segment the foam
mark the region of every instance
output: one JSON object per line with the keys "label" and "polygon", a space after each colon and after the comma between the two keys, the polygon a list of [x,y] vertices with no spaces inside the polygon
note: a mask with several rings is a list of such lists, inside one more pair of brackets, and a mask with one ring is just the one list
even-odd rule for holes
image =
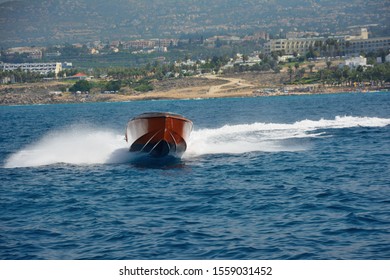
{"label": "foam", "polygon": [[[362,126],[363,127],[382,127],[390,124],[390,119],[371,117],[364,117],[338,116],[333,119],[303,120],[292,123],[262,123],[258,122],[250,124],[228,125],[213,129],[197,129],[192,132],[184,158],[196,157],[207,154],[239,154],[256,151],[273,152],[289,151],[293,152],[305,150],[309,147],[297,139],[320,137],[324,137],[324,132],[317,132],[317,130],[336,129]],[[124,135],[109,129],[84,126],[80,125],[73,126],[49,133],[36,142],[21,149],[7,159],[4,167],[8,168],[23,167],[34,167],[61,163],[77,165],[86,165],[128,162],[132,158],[128,150],[129,145],[124,139]]]}
{"label": "foam", "polygon": [[119,135],[113,131],[82,126],[71,126],[73,127],[57,131],[52,132],[46,135],[36,143],[28,146],[20,150],[11,156],[6,162],[5,167],[11,168],[14,167],[29,167],[47,165],[58,163],[63,163],[79,165],[94,164],[102,164],[108,162],[111,158],[114,151],[126,146],[123,135]]}
{"label": "foam", "polygon": [[324,132],[317,132],[315,130],[336,128],[334,129],[363,126],[361,127],[382,127],[390,124],[390,119],[386,119],[373,117],[366,117],[338,116],[331,120],[324,119],[316,120],[302,120],[291,124],[285,123],[258,123],[235,125],[228,125],[215,129],[202,129],[193,131],[185,157],[191,157],[206,154],[213,154],[224,153],[237,154],[258,151],[270,152],[287,151],[295,152],[307,149],[306,144],[301,144],[296,140],[294,144],[285,140],[294,139],[320,137],[324,135]]}

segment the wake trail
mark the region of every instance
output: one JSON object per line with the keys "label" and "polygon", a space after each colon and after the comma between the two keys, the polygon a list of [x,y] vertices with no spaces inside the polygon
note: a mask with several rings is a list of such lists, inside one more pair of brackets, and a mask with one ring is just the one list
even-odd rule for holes
{"label": "wake trail", "polygon": [[[237,154],[259,151],[268,152],[274,152],[289,151],[293,152],[307,150],[305,144],[301,143],[297,139],[319,137],[323,136],[326,132],[315,132],[318,130],[335,129],[355,127],[382,127],[390,124],[390,119],[371,117],[364,117],[338,116],[331,120],[324,119],[316,120],[302,120],[291,124],[285,123],[257,123],[237,125],[226,125],[220,128],[214,129],[201,129],[192,132],[187,151],[183,157],[190,157],[199,156],[205,154],[218,154],[222,153]],[[297,141],[286,141],[295,139]]]}
{"label": "wake trail", "polygon": [[[192,132],[184,158],[189,158],[209,154],[239,154],[258,151],[271,152],[289,151],[294,152],[308,149],[299,139],[323,137],[325,131],[317,132],[321,130],[355,127],[381,127],[390,125],[390,119],[371,117],[356,117],[344,116],[329,120],[325,119],[315,120],[303,120],[292,123],[257,123],[234,125],[226,125],[219,128],[209,129],[197,129]],[[35,167],[60,163],[76,165],[86,165],[120,163],[127,163],[132,160],[132,155],[128,152],[129,144],[124,139],[124,135],[109,129],[75,125],[70,127],[48,133],[38,141],[21,149],[10,156],[4,164],[4,168],[29,167]]]}

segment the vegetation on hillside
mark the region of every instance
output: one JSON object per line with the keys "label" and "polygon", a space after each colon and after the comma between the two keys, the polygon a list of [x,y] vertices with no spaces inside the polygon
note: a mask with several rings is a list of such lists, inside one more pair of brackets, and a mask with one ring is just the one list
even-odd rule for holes
{"label": "vegetation on hillside", "polygon": [[359,85],[362,83],[380,86],[390,82],[390,63],[386,63],[382,64],[376,64],[371,67],[365,67],[359,66],[355,68],[351,68],[347,66],[340,66],[326,67],[315,72],[308,72],[306,67],[301,68],[297,67],[295,69],[289,66],[287,71],[289,75],[291,84],[306,84],[321,83],[326,85],[339,86],[354,86]]}
{"label": "vegetation on hillside", "polygon": [[83,80],[79,80],[81,81],[77,81],[73,86],[69,88],[69,91],[74,93],[77,92],[89,92],[93,86],[92,85],[89,81]]}
{"label": "vegetation on hillside", "polygon": [[304,0],[261,0],[257,1],[249,0],[215,0],[211,1],[201,0],[196,1],[178,0],[155,0],[145,1],[123,0],[108,1],[104,0],[81,0],[77,1],[61,0],[37,0],[33,1],[10,1],[0,4],[0,47],[31,44],[40,45],[54,44],[66,42],[74,43],[92,42],[96,40],[128,40],[144,38],[180,38],[189,34],[216,35],[230,34],[235,35],[246,35],[260,30],[276,34],[281,31],[306,30],[320,32],[331,32],[343,31],[349,26],[363,25],[375,23],[372,30],[377,36],[389,35],[390,8],[387,1],[342,0],[337,1],[327,0],[310,1]]}

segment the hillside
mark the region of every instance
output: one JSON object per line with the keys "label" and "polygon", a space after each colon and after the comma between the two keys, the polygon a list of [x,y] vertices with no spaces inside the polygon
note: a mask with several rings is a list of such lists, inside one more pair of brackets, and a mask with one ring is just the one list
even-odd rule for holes
{"label": "hillside", "polygon": [[389,32],[390,8],[387,1],[341,0],[337,1],[325,0],[171,0],[150,0],[146,1],[130,0],[21,0],[0,3],[0,47],[6,47],[20,45],[45,45],[50,43],[83,42],[98,40],[128,40],[140,38],[178,38],[187,34],[200,34],[204,35],[225,34],[233,34],[242,35],[257,31],[265,31],[273,33],[295,29],[300,30],[324,32],[344,31],[347,27],[357,25],[375,25],[369,29],[380,34]]}

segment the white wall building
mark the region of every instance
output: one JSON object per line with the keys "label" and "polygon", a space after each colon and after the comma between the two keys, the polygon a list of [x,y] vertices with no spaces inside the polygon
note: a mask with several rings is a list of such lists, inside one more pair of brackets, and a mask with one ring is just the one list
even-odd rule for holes
{"label": "white wall building", "polygon": [[367,66],[367,58],[360,56],[359,57],[355,57],[351,58],[345,60],[345,65],[351,68],[355,68],[359,66],[363,66],[363,67]]}
{"label": "white wall building", "polygon": [[267,42],[264,46],[265,53],[269,54],[275,51],[281,51],[285,54],[290,55],[296,53],[302,55],[304,55],[311,49],[319,51],[323,51],[323,47],[326,46],[327,40],[332,39],[336,45],[329,45],[330,49],[333,49],[334,55],[341,52],[341,55],[358,55],[363,52],[365,53],[374,52],[381,49],[386,50],[390,49],[390,37],[368,38],[368,30],[362,27],[360,35],[352,36],[348,35],[344,36],[335,36],[327,38],[322,37],[302,38],[274,39]]}
{"label": "white wall building", "polygon": [[37,72],[41,74],[46,75],[50,73],[54,73],[57,75],[61,70],[62,72],[62,63],[0,63],[0,70],[7,71],[14,71],[18,69],[22,69],[20,70],[25,71]]}
{"label": "white wall building", "polygon": [[315,38],[302,38],[280,39],[275,39],[271,40],[265,44],[265,53],[269,54],[275,51],[281,51],[288,55],[291,55],[295,53],[302,55],[309,51],[310,48],[315,48],[317,42],[325,42],[326,38],[319,37]]}

